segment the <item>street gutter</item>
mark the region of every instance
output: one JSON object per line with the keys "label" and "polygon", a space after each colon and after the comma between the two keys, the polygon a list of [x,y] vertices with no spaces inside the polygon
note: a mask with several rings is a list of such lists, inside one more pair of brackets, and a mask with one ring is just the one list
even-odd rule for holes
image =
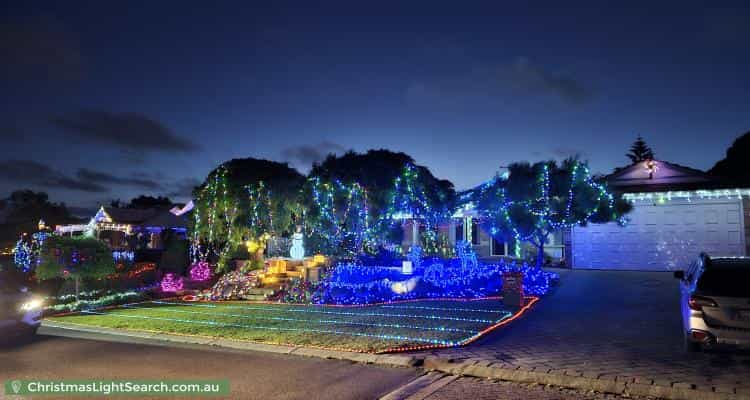
{"label": "street gutter", "polygon": [[580,374],[574,371],[544,370],[529,368],[500,366],[489,361],[471,360],[457,360],[431,356],[400,354],[376,354],[351,352],[299,346],[268,344],[246,341],[152,332],[148,332],[88,326],[44,320],[41,326],[63,330],[63,334],[56,332],[41,332],[60,336],[81,337],[75,333],[89,333],[120,337],[143,339],[172,343],[212,346],[233,349],[329,359],[346,360],[359,363],[396,367],[421,367],[428,371],[434,371],[456,376],[469,376],[522,383],[533,383],[587,391],[592,391],[629,396],[645,396],[673,400],[750,400],[750,393],[723,393],[698,389],[696,385],[685,383],[674,383],[670,386],[657,385],[651,381],[635,381],[631,378],[625,379]]}

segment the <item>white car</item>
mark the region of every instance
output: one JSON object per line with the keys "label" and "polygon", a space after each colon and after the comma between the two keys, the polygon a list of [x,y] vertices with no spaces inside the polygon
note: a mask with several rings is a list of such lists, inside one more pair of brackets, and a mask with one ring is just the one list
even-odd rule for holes
{"label": "white car", "polygon": [[743,347],[750,347],[750,257],[720,257],[712,258],[702,253],[685,271],[676,271],[674,274],[680,281],[682,295],[681,300],[685,346],[688,351],[696,351],[721,345],[729,345]]}
{"label": "white car", "polygon": [[33,336],[36,332],[41,323],[42,315],[42,300],[34,296],[23,286],[6,276],[0,274],[0,341],[25,336]]}

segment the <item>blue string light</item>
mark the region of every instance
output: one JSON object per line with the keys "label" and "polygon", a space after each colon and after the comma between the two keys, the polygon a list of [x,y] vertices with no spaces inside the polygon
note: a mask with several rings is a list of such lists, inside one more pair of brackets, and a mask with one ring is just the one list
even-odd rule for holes
{"label": "blue string light", "polygon": [[87,314],[137,319],[166,321],[193,324],[226,327],[235,327],[251,329],[313,333],[331,334],[336,335],[374,338],[395,341],[408,341],[445,346],[454,346],[458,345],[463,341],[444,340],[396,335],[374,334],[333,330],[306,328],[275,327],[271,326],[229,323],[213,321],[195,320],[174,318],[158,317],[151,317],[139,315],[131,315],[115,313],[108,313],[93,311],[81,311],[82,313]]}
{"label": "blue string light", "polygon": [[[241,314],[237,314],[214,312],[207,312],[180,310],[170,309],[169,312],[216,316],[225,316],[248,319],[258,319],[279,321],[315,323],[324,324],[354,325],[359,326],[387,328],[408,329],[447,332],[456,332],[476,334],[478,331],[464,329],[440,326],[436,327],[430,327],[401,324],[375,323],[368,323],[351,321],[329,320],[314,320],[283,317],[276,317]],[[122,305],[126,308],[160,311],[160,309],[151,307],[146,307],[131,305]],[[498,322],[508,317],[512,314],[506,311],[500,312],[503,316]],[[177,305],[188,306],[196,306],[193,304],[179,304]],[[499,313],[496,309],[495,313]]]}
{"label": "blue string light", "polygon": [[[458,321],[476,323],[495,323],[495,320],[454,317],[430,315],[410,314],[397,314],[370,312],[365,312],[327,311],[311,308],[307,310],[291,307],[287,308],[282,308],[282,311],[294,313],[308,313],[332,315],[353,316],[365,316],[384,317],[403,318],[426,319],[435,320]],[[190,306],[213,308],[226,308],[252,310],[262,310],[267,311],[268,307],[225,305],[219,306],[207,304],[190,304]],[[181,303],[161,301],[153,301],[157,304],[174,305],[183,305],[186,303]]]}

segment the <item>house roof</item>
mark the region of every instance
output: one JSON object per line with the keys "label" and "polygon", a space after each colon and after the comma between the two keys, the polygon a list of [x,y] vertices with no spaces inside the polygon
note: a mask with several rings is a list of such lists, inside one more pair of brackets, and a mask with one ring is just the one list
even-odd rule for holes
{"label": "house roof", "polygon": [[148,227],[177,228],[187,228],[187,219],[185,215],[178,216],[169,211],[165,211],[157,212],[157,214],[143,222],[141,225]]}
{"label": "house roof", "polygon": [[136,225],[147,227],[178,228],[183,228],[187,227],[187,219],[185,215],[177,216],[168,210],[156,209],[137,209],[106,207],[102,207],[103,212],[110,218],[112,223]]}
{"label": "house roof", "polygon": [[626,193],[641,192],[658,192],[682,190],[715,189],[729,187],[729,183],[708,174],[700,170],[660,160],[642,161],[622,169],[606,177],[607,184],[611,189]]}
{"label": "house roof", "polygon": [[111,219],[113,223],[132,224],[140,224],[150,218],[151,218],[157,214],[158,210],[154,209],[134,209],[110,207],[102,207],[107,216]]}

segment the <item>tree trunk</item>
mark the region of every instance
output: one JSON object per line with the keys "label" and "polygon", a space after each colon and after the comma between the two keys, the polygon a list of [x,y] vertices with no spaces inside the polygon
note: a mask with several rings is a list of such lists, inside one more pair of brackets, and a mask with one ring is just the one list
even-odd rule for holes
{"label": "tree trunk", "polygon": [[80,301],[79,300],[79,277],[76,276],[75,279],[75,294],[76,302]]}
{"label": "tree trunk", "polygon": [[537,255],[536,266],[537,268],[541,268],[544,264],[545,253],[544,252],[544,246],[547,240],[548,235],[541,235],[537,238],[538,242],[537,249],[538,250]]}
{"label": "tree trunk", "polygon": [[537,247],[538,250],[537,255],[536,266],[537,268],[541,268],[544,263],[544,254],[545,256],[544,249],[544,242],[541,242]]}

